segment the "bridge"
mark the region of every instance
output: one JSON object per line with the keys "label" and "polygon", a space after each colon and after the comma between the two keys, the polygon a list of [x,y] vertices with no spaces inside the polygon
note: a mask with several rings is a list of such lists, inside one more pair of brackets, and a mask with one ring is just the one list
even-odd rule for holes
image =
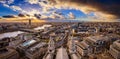
{"label": "bridge", "polygon": [[36,30],[30,29],[20,29],[19,31],[27,32],[32,33],[38,33],[41,32]]}

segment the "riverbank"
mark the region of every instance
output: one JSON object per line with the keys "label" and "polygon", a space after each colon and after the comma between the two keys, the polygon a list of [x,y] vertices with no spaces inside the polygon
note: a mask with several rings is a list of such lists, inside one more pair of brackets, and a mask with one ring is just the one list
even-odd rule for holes
{"label": "riverbank", "polygon": [[18,23],[20,22],[16,23],[12,22],[13,23],[0,23],[0,34],[8,32],[19,31],[19,29],[31,29],[35,28],[44,24],[45,23],[32,23],[31,27],[28,23]]}
{"label": "riverbank", "polygon": [[[18,29],[14,28],[16,29],[12,28],[14,29],[2,31],[0,34],[0,39],[7,37],[15,37],[19,35],[20,34],[24,33],[26,32],[20,31],[19,32],[20,28],[16,28]],[[36,27],[30,27],[26,29],[31,29],[36,30],[45,29],[47,27],[51,27],[53,25],[48,25],[44,24],[44,25]],[[24,29],[23,27],[22,29]]]}

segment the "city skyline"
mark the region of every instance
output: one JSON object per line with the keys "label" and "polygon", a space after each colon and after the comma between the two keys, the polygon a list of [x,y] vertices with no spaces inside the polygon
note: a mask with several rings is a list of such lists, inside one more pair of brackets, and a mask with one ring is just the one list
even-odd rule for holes
{"label": "city skyline", "polygon": [[120,0],[0,0],[0,59],[120,59],[120,5]]}

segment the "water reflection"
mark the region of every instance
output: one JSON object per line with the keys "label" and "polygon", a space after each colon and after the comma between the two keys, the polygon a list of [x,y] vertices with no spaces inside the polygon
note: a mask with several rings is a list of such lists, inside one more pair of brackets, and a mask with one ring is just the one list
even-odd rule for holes
{"label": "water reflection", "polygon": [[53,25],[46,25],[48,24],[44,25],[40,27],[34,28],[34,30],[38,30],[45,29],[47,27],[51,27]]}
{"label": "water reflection", "polygon": [[7,37],[15,37],[19,34],[25,33],[21,31],[15,31],[13,32],[9,32],[1,34],[0,35],[0,39]]}

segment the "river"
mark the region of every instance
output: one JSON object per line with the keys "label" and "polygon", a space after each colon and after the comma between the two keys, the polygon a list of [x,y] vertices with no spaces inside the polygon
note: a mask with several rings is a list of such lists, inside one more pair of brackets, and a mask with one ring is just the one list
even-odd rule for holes
{"label": "river", "polygon": [[15,37],[19,34],[25,33],[21,31],[15,31],[13,32],[9,32],[0,34],[0,39],[7,37]]}
{"label": "river", "polygon": [[[0,39],[7,37],[15,37],[20,34],[25,33],[21,31],[15,31],[13,32],[8,32],[0,34]],[[45,27],[51,27],[53,25],[42,25],[44,26],[40,26],[36,28],[34,28],[34,30],[38,30],[45,29]]]}

